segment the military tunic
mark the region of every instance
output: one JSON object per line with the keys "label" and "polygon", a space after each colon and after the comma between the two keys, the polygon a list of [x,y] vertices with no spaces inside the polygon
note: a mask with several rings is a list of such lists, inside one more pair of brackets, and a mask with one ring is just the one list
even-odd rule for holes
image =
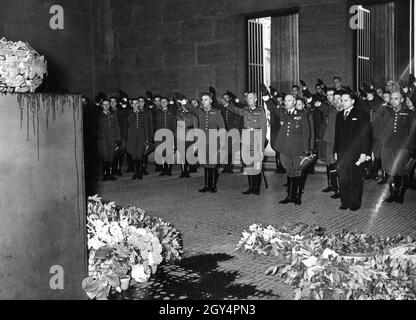
{"label": "military tunic", "polygon": [[112,161],[114,154],[115,144],[120,141],[120,132],[119,125],[117,117],[114,113],[108,112],[107,113],[101,112],[98,117],[97,126],[98,154],[100,159],[103,161]]}
{"label": "military tunic", "polygon": [[[185,133],[185,137],[180,136],[176,137],[180,143],[182,143],[185,147],[185,151],[184,149],[185,154],[181,155],[180,155],[183,160],[185,160],[187,149],[194,143],[193,139],[192,141],[186,141],[186,137],[188,133],[191,129],[198,128],[198,121],[197,117],[188,111],[186,110],[180,109],[177,113],[177,125],[178,129],[181,128],[183,129]],[[185,138],[185,140],[182,139]]]}
{"label": "military tunic", "polygon": [[392,176],[397,175],[407,175],[405,168],[410,158],[410,153],[416,146],[416,122],[414,112],[402,105],[401,109],[385,108],[383,112],[383,125],[384,129],[382,135],[382,141],[381,139],[382,149],[381,156],[383,169]]}
{"label": "military tunic", "polygon": [[147,112],[143,110],[144,111],[131,111],[128,117],[128,129],[127,150],[129,154],[131,154],[133,160],[141,160],[145,149],[145,143],[149,140],[150,136],[150,132],[148,123],[149,121],[147,114]]}
{"label": "military tunic", "polygon": [[[198,119],[198,128],[204,131],[206,139],[206,156],[205,161],[200,161],[203,166],[207,168],[216,168],[220,163],[220,149],[224,146],[220,146],[219,143],[215,143],[216,145],[216,151],[214,156],[209,153],[210,146],[209,135],[209,130],[225,129],[225,124],[221,112],[217,109],[212,108],[207,111],[201,108],[196,108],[188,103],[185,108],[190,112],[194,114]],[[216,164],[211,164],[208,162],[213,162],[216,158]]]}
{"label": "military tunic", "polygon": [[302,175],[300,164],[303,156],[309,152],[310,148],[310,130],[307,112],[294,109],[291,114],[282,108],[278,108],[277,111],[281,120],[281,128],[277,138],[275,147],[277,151],[281,153],[281,160],[283,165],[286,169],[289,177],[297,177]]}

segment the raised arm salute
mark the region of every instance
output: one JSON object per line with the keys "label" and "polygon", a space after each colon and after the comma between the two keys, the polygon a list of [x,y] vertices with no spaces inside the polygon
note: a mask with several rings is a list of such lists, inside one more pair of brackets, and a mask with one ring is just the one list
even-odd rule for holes
{"label": "raised arm salute", "polygon": [[[260,159],[260,167],[256,174],[249,173],[248,175],[249,189],[242,194],[252,194],[260,195],[261,175],[261,166],[266,139],[267,127],[267,118],[264,109],[261,107],[257,106],[257,95],[253,92],[248,92],[247,98],[248,108],[246,109],[238,108],[230,104],[226,105],[226,109],[244,118],[244,129],[249,130],[250,132],[249,141],[243,141],[241,153],[250,154],[256,152],[258,153],[258,159]],[[253,133],[255,129],[261,129],[261,141],[255,141],[257,136]],[[254,168],[255,163],[249,166]]]}

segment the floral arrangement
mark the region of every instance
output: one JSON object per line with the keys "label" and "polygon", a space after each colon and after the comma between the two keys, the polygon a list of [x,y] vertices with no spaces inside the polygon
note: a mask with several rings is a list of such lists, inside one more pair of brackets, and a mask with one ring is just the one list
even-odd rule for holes
{"label": "floral arrangement", "polygon": [[136,282],[146,282],[157,271],[157,267],[163,262],[170,263],[181,259],[183,253],[181,235],[172,225],[159,218],[151,217],[142,209],[132,206],[124,208],[117,207],[114,202],[103,204],[98,196],[88,198],[87,228],[88,234],[88,277],[83,280],[82,287],[90,299],[106,299],[112,290],[119,292],[127,288],[122,282],[130,282],[130,277]]}
{"label": "floral arrangement", "polygon": [[317,226],[309,226],[305,224],[288,224],[281,226],[264,226],[255,224],[249,227],[249,231],[244,231],[243,236],[236,249],[241,252],[248,252],[276,257],[278,263],[266,270],[266,274],[279,275],[286,283],[295,287],[295,299],[333,299],[337,300],[352,299],[356,300],[391,299],[416,299],[416,241],[410,237],[400,236],[383,238],[346,230],[336,234],[327,234],[324,229]]}
{"label": "floral arrangement", "polygon": [[29,44],[21,41],[16,42],[8,41],[3,37],[0,41],[0,93],[13,92],[35,92],[36,88],[40,86],[47,71],[47,62],[44,57],[39,55]]}

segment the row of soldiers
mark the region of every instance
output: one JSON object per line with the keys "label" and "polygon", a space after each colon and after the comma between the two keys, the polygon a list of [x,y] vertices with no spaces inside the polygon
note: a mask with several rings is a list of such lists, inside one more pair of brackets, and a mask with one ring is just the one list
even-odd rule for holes
{"label": "row of soldiers", "polygon": [[[365,165],[368,178],[376,178],[381,166],[384,173],[380,183],[390,182],[391,195],[387,200],[402,203],[405,190],[408,184],[406,171],[402,170],[414,148],[413,122],[409,121],[406,126],[401,122],[405,112],[402,110],[412,110],[415,98],[414,79],[407,85],[402,83],[399,92],[392,82],[387,83],[385,90],[381,92],[373,85],[364,83],[358,94],[354,94],[350,88],[342,86],[340,77],[334,77],[333,82],[334,86],[328,89],[320,78],[312,95],[305,82],[301,80],[299,85],[294,85],[289,94],[279,94],[272,86],[269,91],[263,84],[261,93],[270,114],[271,134],[271,146],[276,153],[276,172],[287,172],[287,196],[281,203],[290,203],[301,204],[302,195],[308,175],[314,172],[314,166],[318,158],[326,162],[328,183],[323,192],[335,191],[331,198],[341,198],[341,202],[354,202],[340,206],[355,210],[360,207],[361,199],[345,200],[342,195],[348,196],[347,188],[340,183],[339,164],[335,150],[337,117],[348,103],[342,101],[345,94],[353,101],[353,105],[368,117],[371,150],[365,153],[371,157],[371,161],[364,161],[360,168]],[[179,94],[174,98],[154,96],[148,91],[145,97],[130,99],[120,91],[120,99],[113,97],[107,100],[103,93],[96,98],[96,104],[102,107],[98,117],[98,150],[103,161],[104,179],[114,179],[114,175],[121,174],[122,158],[126,155],[128,162],[128,171],[134,170],[133,179],[141,179],[143,174],[147,174],[147,160],[146,147],[158,129],[166,128],[176,133],[177,123],[184,123],[186,132],[193,128],[199,128],[205,131],[212,129],[258,129],[262,129],[264,146],[266,142],[267,119],[265,111],[254,92],[246,92],[242,102],[232,93],[228,91],[220,98],[216,96],[215,88],[210,87],[209,92],[201,95],[201,103],[195,99],[189,99]],[[200,192],[216,192],[219,174],[217,165],[204,165],[204,186]],[[248,175],[249,189],[243,194],[260,194],[261,174]],[[181,177],[189,177],[189,172],[195,169],[182,156]],[[156,171],[160,171],[162,175],[172,175],[172,164],[156,165]],[[224,167],[223,172],[233,172],[232,160],[234,156],[230,151],[228,155],[228,164]],[[305,159],[312,160],[310,165],[305,169],[302,164]],[[347,185],[354,185],[354,177],[349,178]],[[193,143],[185,140],[186,149]],[[414,119],[414,114],[409,111],[409,119]],[[263,150],[249,150],[259,152],[263,157]],[[209,145],[206,152],[209,158]],[[400,164],[398,171],[397,158]],[[401,98],[397,100],[397,92]],[[319,154],[314,158],[311,154]]]}

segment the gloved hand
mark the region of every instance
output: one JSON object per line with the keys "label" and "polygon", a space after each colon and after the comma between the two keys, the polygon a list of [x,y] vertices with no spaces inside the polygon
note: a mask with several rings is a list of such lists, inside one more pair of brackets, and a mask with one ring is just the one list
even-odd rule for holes
{"label": "gloved hand", "polygon": [[279,93],[278,92],[274,87],[270,86],[269,85],[271,95],[274,96],[275,96]]}
{"label": "gloved hand", "polygon": [[265,83],[261,83],[260,87],[262,95],[263,96],[268,96],[269,94],[269,92],[264,84]]}
{"label": "gloved hand", "polygon": [[216,91],[214,87],[210,86],[209,89],[209,91],[212,95],[214,98],[216,95]]}
{"label": "gloved hand", "polygon": [[302,86],[302,87],[306,88],[307,86],[305,81],[301,79],[300,82],[300,83]]}

